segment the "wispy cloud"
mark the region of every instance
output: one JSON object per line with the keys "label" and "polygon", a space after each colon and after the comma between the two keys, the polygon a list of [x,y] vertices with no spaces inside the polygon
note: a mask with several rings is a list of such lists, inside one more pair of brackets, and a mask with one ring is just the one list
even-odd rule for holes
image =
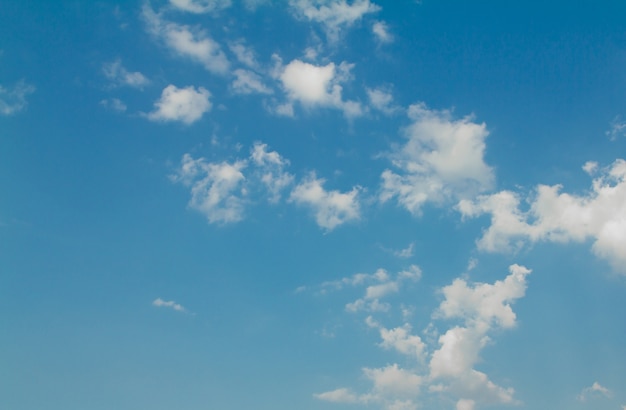
{"label": "wispy cloud", "polygon": [[152,305],[156,307],[160,307],[169,308],[179,312],[187,312],[187,311],[183,306],[179,304],[174,301],[166,301],[160,298],[156,298],[152,303]]}
{"label": "wispy cloud", "polygon": [[155,12],[148,4],[145,4],[142,13],[143,17],[147,24],[149,32],[164,43],[169,49],[177,55],[197,62],[201,64],[210,72],[223,75],[228,74],[230,63],[217,42],[211,38],[205,30],[175,23],[164,20],[160,14]]}
{"label": "wispy cloud", "polygon": [[583,389],[577,397],[578,401],[585,401],[593,397],[604,397],[608,398],[612,396],[612,392],[607,388],[601,385],[596,381],[590,386]]}
{"label": "wispy cloud", "polygon": [[16,114],[25,109],[27,105],[26,97],[36,91],[35,85],[27,84],[23,79],[9,89],[1,85],[0,86],[0,114],[7,116]]}
{"label": "wispy cloud", "polygon": [[626,137],[626,121],[622,120],[621,116],[617,116],[611,121],[610,127],[608,131],[606,131],[606,135],[610,138],[611,141],[614,141],[622,137]]}
{"label": "wispy cloud", "polygon": [[197,14],[208,13],[222,10],[230,7],[232,3],[231,0],[169,0],[170,4],[179,10]]}
{"label": "wispy cloud", "polygon": [[130,72],[123,66],[121,60],[119,59],[112,62],[104,64],[102,69],[105,76],[115,85],[128,86],[140,89],[149,84],[150,82],[146,76],[139,72]]}

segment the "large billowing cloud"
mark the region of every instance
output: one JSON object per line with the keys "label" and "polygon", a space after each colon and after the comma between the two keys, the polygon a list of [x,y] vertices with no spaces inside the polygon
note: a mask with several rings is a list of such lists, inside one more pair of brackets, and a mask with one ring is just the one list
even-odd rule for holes
{"label": "large billowing cloud", "polygon": [[474,217],[484,214],[491,214],[491,223],[477,243],[479,248],[486,251],[510,251],[528,242],[532,243],[541,241],[562,242],[593,240],[592,250],[597,256],[605,259],[619,272],[626,273],[626,174],[626,161],[618,159],[610,167],[599,169],[597,163],[587,163],[584,167],[585,171],[596,176],[593,180],[591,188],[586,195],[573,195],[563,192],[560,185],[537,185],[534,195],[526,199],[530,206],[526,212],[521,209],[521,199],[519,194],[509,191],[503,191],[489,195],[481,196],[474,200],[464,200],[459,203],[458,209],[465,218]]}
{"label": "large billowing cloud", "polygon": [[143,15],[144,19],[147,23],[149,32],[156,37],[164,42],[169,49],[177,55],[193,60],[203,65],[208,71],[218,74],[228,74],[230,63],[218,43],[209,36],[205,30],[192,28],[188,26],[166,21],[148,5],[144,5],[143,10]]}
{"label": "large billowing cloud", "polygon": [[290,101],[297,101],[307,108],[319,106],[324,107],[330,107],[342,110],[346,117],[354,117],[362,115],[362,109],[359,102],[344,100],[342,94],[343,88],[340,84],[350,79],[350,71],[353,65],[343,62],[337,66],[332,62],[324,66],[319,66],[295,59],[279,70],[279,78]]}
{"label": "large billowing cloud", "polygon": [[[527,285],[526,278],[531,271],[523,266],[511,265],[508,276],[493,283],[470,283],[460,277],[441,289],[443,300],[432,316],[436,320],[462,322],[451,327],[437,338],[438,332],[432,323],[427,326],[426,340],[411,332],[413,327],[409,322],[393,328],[386,327],[370,315],[365,320],[368,326],[379,331],[381,341],[378,346],[386,350],[393,350],[407,357],[409,365],[403,368],[396,363],[379,368],[362,368],[363,375],[372,382],[371,390],[360,395],[347,388],[341,388],[313,395],[318,399],[331,402],[346,403],[376,404],[384,409],[416,409],[426,395],[444,396],[457,402],[456,408],[462,410],[473,409],[478,405],[510,405],[518,403],[514,396],[514,389],[498,386],[484,373],[474,368],[480,360],[480,352],[489,343],[495,330],[509,329],[515,326],[516,317],[511,307],[512,303],[524,296]],[[420,268],[414,267],[397,275],[395,280],[382,269],[373,274],[359,274],[322,284],[322,290],[339,290],[346,286],[366,286],[366,295],[374,287],[395,282],[394,292],[399,292],[403,286],[401,278],[417,277]],[[387,293],[381,291],[380,297]]]}
{"label": "large billowing cloud", "polygon": [[355,0],[350,3],[345,0],[290,0],[290,4],[296,15],[300,18],[315,22],[322,24],[329,40],[332,42],[337,40],[342,29],[349,27],[358,21],[362,19],[364,15],[379,11],[380,7],[372,3],[368,0]]}
{"label": "large billowing cloud", "polygon": [[178,88],[173,85],[168,85],[162,92],[160,99],[154,103],[155,108],[153,112],[147,114],[147,118],[154,121],[180,121],[186,124],[190,124],[199,120],[206,112],[210,111],[212,105],[209,99],[210,95],[209,91],[201,87],[197,89],[191,86],[183,88]]}
{"label": "large billowing cloud", "polygon": [[395,198],[404,207],[413,214],[420,214],[422,206],[428,202],[439,204],[471,197],[492,187],[495,179],[492,168],[484,162],[485,140],[488,134],[485,124],[475,123],[471,117],[454,120],[450,112],[429,110],[424,104],[416,104],[409,107],[408,114],[413,123],[404,131],[408,142],[390,156],[396,170],[386,170],[381,174],[382,182],[380,198],[383,202]]}

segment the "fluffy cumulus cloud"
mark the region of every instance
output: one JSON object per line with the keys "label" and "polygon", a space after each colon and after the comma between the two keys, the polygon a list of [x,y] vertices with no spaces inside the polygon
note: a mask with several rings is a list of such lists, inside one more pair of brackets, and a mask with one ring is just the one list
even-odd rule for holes
{"label": "fluffy cumulus cloud", "polygon": [[481,196],[474,200],[462,200],[459,204],[458,209],[464,217],[474,217],[484,214],[491,215],[491,223],[477,243],[479,248],[486,251],[509,251],[529,242],[549,241],[556,242],[584,241],[589,239],[593,241],[592,250],[597,256],[605,259],[619,272],[626,273],[626,189],[626,161],[618,159],[610,167],[599,169],[595,163],[586,163],[583,169],[595,176],[590,190],[585,195],[574,195],[562,192],[562,185],[539,185],[527,200],[529,205],[527,210],[521,209],[521,196],[508,190],[489,195]]}
{"label": "fluffy cumulus cloud", "polygon": [[336,190],[328,191],[323,187],[325,180],[317,177],[313,172],[293,189],[290,196],[290,200],[297,204],[307,206],[313,210],[317,224],[329,232],[338,226],[350,221],[358,220],[360,217],[360,206],[358,196],[360,187],[354,187],[351,191],[345,192],[341,192]]}
{"label": "fluffy cumulus cloud", "polygon": [[612,396],[612,392],[607,388],[603,386],[596,381],[590,386],[583,389],[577,397],[578,401],[586,401],[591,398],[598,397],[605,397],[607,398]]}
{"label": "fluffy cumulus cloud", "polygon": [[121,60],[118,59],[110,63],[103,64],[103,72],[107,79],[108,79],[115,85],[128,86],[140,89],[149,84],[151,82],[140,72],[130,72],[122,65]]}
{"label": "fluffy cumulus cloud", "polygon": [[147,114],[147,118],[154,121],[180,121],[186,124],[191,124],[197,121],[207,112],[213,107],[210,101],[210,92],[202,87],[197,89],[192,86],[182,88],[178,88],[173,85],[168,85],[162,92],[160,99],[154,103],[155,108],[151,113]]}
{"label": "fluffy cumulus cloud", "polygon": [[[527,284],[526,279],[531,270],[519,265],[510,265],[508,276],[493,283],[469,283],[464,279],[457,279],[440,291],[444,299],[432,317],[439,320],[463,322],[451,327],[437,338],[438,331],[432,329],[433,323],[429,324],[424,332],[428,337],[424,340],[413,332],[409,322],[389,329],[370,315],[365,320],[369,327],[378,330],[381,339],[379,346],[386,350],[393,350],[407,357],[411,366],[402,368],[395,364],[379,368],[363,368],[363,375],[372,382],[372,390],[359,395],[346,387],[315,395],[320,400],[348,403],[376,404],[385,410],[400,408],[413,409],[418,407],[422,398],[428,395],[443,396],[456,401],[456,408],[460,410],[472,409],[480,405],[512,405],[518,403],[514,396],[514,389],[498,386],[484,373],[474,368],[480,360],[480,352],[491,340],[490,336],[494,331],[514,327],[516,318],[511,307],[512,303],[524,296]],[[372,282],[382,284],[393,282],[391,276],[383,269],[372,275],[359,274],[336,281],[323,283],[322,287],[340,289],[346,286],[364,285]],[[409,270],[397,275],[397,278],[415,276],[416,272]]]}
{"label": "fluffy cumulus cloud", "polygon": [[169,0],[170,4],[176,8],[180,10],[197,14],[205,13],[222,10],[231,6],[231,0]]}
{"label": "fluffy cumulus cloud", "polygon": [[319,66],[296,59],[292,61],[284,67],[279,67],[279,78],[288,97],[291,102],[296,101],[302,104],[305,108],[319,106],[336,108],[342,110],[345,116],[350,118],[362,115],[361,104],[355,101],[344,100],[342,96],[343,88],[340,84],[350,79],[350,71],[353,65],[343,62],[337,66],[332,62],[324,66]]}
{"label": "fluffy cumulus cloud", "polygon": [[173,181],[182,183],[191,189],[191,198],[189,202],[189,207],[200,212],[205,215],[210,223],[230,223],[239,221],[243,218],[244,208],[245,189],[242,185],[245,179],[242,170],[246,165],[246,161],[211,163],[202,158],[194,159],[188,154],[184,154],[178,173],[171,177]]}
{"label": "fluffy cumulus cloud", "polygon": [[[147,24],[149,32],[164,43],[169,49],[177,55],[197,62],[203,65],[208,71],[218,74],[228,74],[230,63],[221,49],[220,45],[208,35],[206,31],[199,29],[195,29],[188,26],[166,21],[147,4],[143,8],[143,17]],[[197,4],[194,2],[185,2],[181,0],[182,3]]]}
{"label": "fluffy cumulus cloud", "polygon": [[339,37],[341,30],[351,26],[356,22],[362,19],[364,15],[379,11],[380,7],[368,0],[355,0],[350,3],[346,0],[291,0],[289,2],[297,17],[322,24],[326,33],[328,39],[332,42],[336,41]]}
{"label": "fluffy cumulus cloud", "polygon": [[172,309],[179,312],[186,312],[186,310],[183,306],[179,304],[174,301],[166,301],[160,298],[156,298],[152,303],[153,306],[158,307],[163,307]]}
{"label": "fluffy cumulus cloud", "polygon": [[34,92],[36,88],[32,85],[28,84],[23,81],[20,81],[11,88],[6,88],[0,84],[0,114],[7,116],[13,115],[25,109],[27,105],[26,97]]}
{"label": "fluffy cumulus cloud", "polygon": [[454,120],[449,111],[436,111],[428,109],[424,104],[416,104],[409,107],[408,114],[413,123],[404,131],[408,142],[390,156],[396,170],[386,169],[381,176],[382,180],[380,198],[384,202],[396,197],[399,203],[413,214],[420,214],[421,209],[426,202],[440,204],[465,198],[471,198],[478,193],[490,189],[494,183],[493,169],[484,162],[485,140],[488,134],[485,124],[475,123],[471,117]]}

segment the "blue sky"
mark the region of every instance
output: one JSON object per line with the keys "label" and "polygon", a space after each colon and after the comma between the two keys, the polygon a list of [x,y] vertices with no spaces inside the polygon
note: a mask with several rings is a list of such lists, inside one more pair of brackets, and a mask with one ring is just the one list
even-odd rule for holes
{"label": "blue sky", "polygon": [[511,408],[626,409],[626,329],[626,27],[624,2],[503,2],[331,0],[166,0],[105,2],[0,0],[0,377],[0,407],[13,410],[197,409],[456,409]]}

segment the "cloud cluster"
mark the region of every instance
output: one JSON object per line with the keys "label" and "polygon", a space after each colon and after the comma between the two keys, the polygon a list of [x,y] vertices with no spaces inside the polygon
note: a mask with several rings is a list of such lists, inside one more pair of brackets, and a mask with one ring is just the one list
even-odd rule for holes
{"label": "cloud cluster", "polygon": [[25,109],[27,105],[26,97],[36,91],[36,88],[32,85],[26,83],[22,80],[17,83],[13,88],[6,88],[0,84],[0,114],[7,116],[13,115]]}
{"label": "cloud cluster", "polygon": [[484,162],[485,140],[488,134],[485,124],[476,124],[470,116],[454,121],[449,111],[436,111],[428,109],[423,103],[409,106],[408,114],[413,123],[404,131],[408,142],[390,155],[393,165],[398,169],[394,171],[387,169],[382,174],[380,200],[384,202],[394,198],[411,213],[419,215],[424,204],[428,202],[442,204],[465,198],[469,198],[492,187],[495,179],[492,168]]}
{"label": "cloud cluster", "polygon": [[596,381],[591,386],[584,388],[581,392],[576,398],[580,401],[586,401],[591,397],[604,397],[608,398],[612,396],[612,392],[607,388],[601,385]]}
{"label": "cloud cluster", "polygon": [[491,223],[477,243],[479,248],[486,251],[512,251],[528,242],[533,243],[542,241],[557,242],[581,242],[589,239],[593,240],[592,250],[595,255],[608,261],[616,271],[626,273],[626,189],[626,161],[618,159],[610,167],[599,169],[597,163],[588,163],[583,167],[586,172],[596,176],[588,193],[584,195],[574,195],[562,192],[562,185],[538,185],[533,195],[526,199],[528,206],[528,211],[521,210],[521,199],[519,194],[509,191],[503,191],[488,195],[481,196],[474,200],[461,200],[457,208],[466,219],[485,214],[491,215]]}
{"label": "cloud cluster", "polygon": [[258,142],[252,147],[249,157],[232,162],[212,163],[203,158],[194,159],[190,154],[185,154],[177,171],[171,178],[175,182],[180,183],[190,188],[191,194],[190,207],[204,214],[210,223],[229,223],[241,221],[244,216],[245,205],[252,201],[250,194],[260,192],[272,203],[277,204],[282,199],[282,192],[292,187],[287,201],[310,208],[313,212],[318,225],[326,231],[330,231],[347,222],[360,219],[360,206],[358,198],[359,187],[355,187],[351,191],[341,192],[336,190],[326,191],[323,186],[325,181],[311,174],[296,184],[294,176],[285,170],[290,162],[275,151],[268,151],[268,145]]}
{"label": "cloud cluster", "polygon": [[344,0],[290,0],[289,2],[296,16],[300,18],[319,23],[323,26],[329,41],[334,42],[338,40],[341,30],[351,26],[356,22],[362,19],[365,14],[378,12],[381,8],[368,0],[354,0],[351,4]]}
{"label": "cloud cluster", "polygon": [[[441,395],[455,399],[457,409],[473,409],[477,405],[497,405],[516,404],[513,389],[500,387],[490,380],[488,376],[474,367],[480,360],[480,351],[491,341],[490,334],[499,329],[509,329],[515,326],[516,320],[511,304],[524,296],[527,285],[526,278],[531,271],[523,266],[511,265],[508,276],[493,283],[469,283],[463,279],[457,279],[440,291],[444,299],[433,315],[434,320],[461,320],[463,325],[455,325],[439,336],[436,343],[430,341],[431,337],[424,339],[413,333],[411,324],[405,323],[394,328],[387,328],[370,315],[365,319],[367,326],[379,331],[381,348],[395,351],[407,357],[414,366],[402,368],[396,363],[379,368],[362,368],[363,375],[372,382],[372,390],[359,395],[348,388],[341,388],[313,395],[318,399],[331,402],[346,403],[376,404],[387,410],[396,409],[417,409],[423,395]],[[373,282],[367,289],[366,294],[385,295],[390,287],[379,287],[393,282],[385,270],[380,269],[372,275],[361,274],[322,284],[322,289],[340,289],[346,286],[364,285]],[[417,278],[422,272],[416,267],[406,272],[399,274],[397,278],[406,277]],[[432,323],[425,330],[426,334],[437,334]],[[397,281],[393,291],[397,291],[401,283]]]}

